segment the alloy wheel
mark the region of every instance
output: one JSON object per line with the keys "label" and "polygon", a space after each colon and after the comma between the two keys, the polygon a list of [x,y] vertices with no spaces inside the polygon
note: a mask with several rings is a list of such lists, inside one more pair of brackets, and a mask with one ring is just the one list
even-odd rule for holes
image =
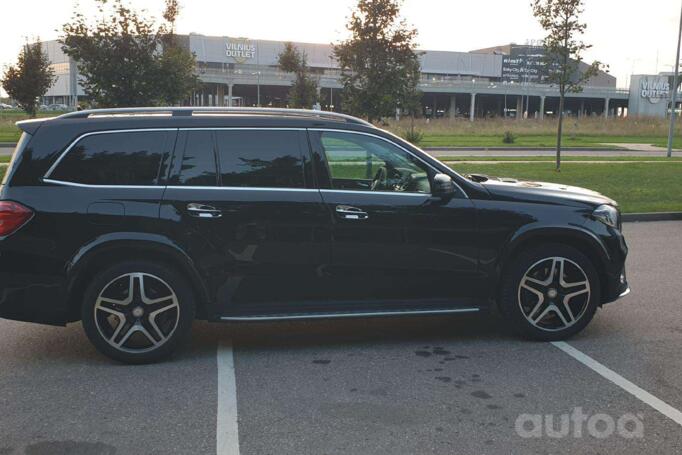
{"label": "alloy wheel", "polygon": [[556,331],[569,328],[579,321],[589,306],[591,292],[588,277],[584,270],[576,263],[564,257],[550,257],[538,261],[529,268],[521,279],[518,289],[518,303],[524,316],[530,324],[542,330],[549,331]]}
{"label": "alloy wheel", "polygon": [[116,349],[128,353],[142,353],[151,351],[164,345],[176,330],[180,319],[180,308],[177,297],[171,286],[157,276],[145,273],[129,273],[120,276],[109,282],[99,294],[94,307],[94,316],[97,329],[104,340]]}

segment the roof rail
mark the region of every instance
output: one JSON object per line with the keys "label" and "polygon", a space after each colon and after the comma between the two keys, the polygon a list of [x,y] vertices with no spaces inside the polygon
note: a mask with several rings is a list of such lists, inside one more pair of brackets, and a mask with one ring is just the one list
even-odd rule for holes
{"label": "roof rail", "polygon": [[364,120],[349,115],[327,111],[300,109],[268,108],[250,107],[138,107],[136,108],[118,108],[85,110],[72,112],[61,115],[57,118],[64,119],[86,118],[94,116],[137,115],[142,115],[169,114],[173,116],[191,116],[195,114],[243,114],[266,115],[279,115],[303,117],[316,117],[322,119],[340,121],[367,126],[373,126],[372,124]]}

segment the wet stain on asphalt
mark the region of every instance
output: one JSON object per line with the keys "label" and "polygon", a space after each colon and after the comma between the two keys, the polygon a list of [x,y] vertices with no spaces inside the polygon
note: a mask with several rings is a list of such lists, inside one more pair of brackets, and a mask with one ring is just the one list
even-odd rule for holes
{"label": "wet stain on asphalt", "polygon": [[440,381],[443,382],[447,383],[451,382],[451,378],[450,377],[442,376],[438,376],[440,377],[436,377],[435,379]]}
{"label": "wet stain on asphalt", "polygon": [[488,407],[486,408],[493,410],[503,409],[502,408],[502,407],[498,405],[494,404],[490,404],[485,406]]}
{"label": "wet stain on asphalt", "polygon": [[25,447],[25,455],[114,455],[118,451],[115,447],[102,443],[97,443],[73,441],[48,441],[39,443]]}
{"label": "wet stain on asphalt", "polygon": [[477,398],[484,399],[488,399],[492,398],[492,396],[486,392],[482,390],[479,390],[472,392],[471,395]]}
{"label": "wet stain on asphalt", "polygon": [[428,351],[418,350],[419,351],[415,351],[415,353],[417,356],[424,357],[429,357],[432,355],[431,352]]}
{"label": "wet stain on asphalt", "polygon": [[525,394],[521,393],[516,393],[512,395],[515,397],[518,398],[525,398]]}
{"label": "wet stain on asphalt", "polygon": [[326,365],[330,363],[331,361],[327,359],[316,359],[311,362],[314,364]]}

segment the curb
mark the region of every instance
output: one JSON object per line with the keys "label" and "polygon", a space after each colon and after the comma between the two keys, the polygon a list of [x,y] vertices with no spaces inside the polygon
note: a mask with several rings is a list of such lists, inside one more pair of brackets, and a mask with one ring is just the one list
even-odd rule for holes
{"label": "curb", "polygon": [[653,212],[649,213],[630,213],[622,214],[622,221],[627,222],[638,222],[659,221],[663,221],[682,220],[682,212]]}

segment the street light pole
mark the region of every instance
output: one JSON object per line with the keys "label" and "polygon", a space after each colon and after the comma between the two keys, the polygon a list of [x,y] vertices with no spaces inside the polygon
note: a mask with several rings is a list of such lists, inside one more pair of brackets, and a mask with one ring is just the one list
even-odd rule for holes
{"label": "street light pole", "polygon": [[260,93],[260,76],[261,72],[259,70],[258,72],[257,91],[257,106],[259,107],[261,106]]}
{"label": "street light pole", "polygon": [[678,40],[676,57],[674,67],[675,65],[672,92],[671,115],[668,140],[668,147],[667,156],[672,157],[672,146],[675,120],[676,108],[679,71],[680,52],[680,48],[682,41],[682,7],[681,5],[680,24],[678,35]]}

